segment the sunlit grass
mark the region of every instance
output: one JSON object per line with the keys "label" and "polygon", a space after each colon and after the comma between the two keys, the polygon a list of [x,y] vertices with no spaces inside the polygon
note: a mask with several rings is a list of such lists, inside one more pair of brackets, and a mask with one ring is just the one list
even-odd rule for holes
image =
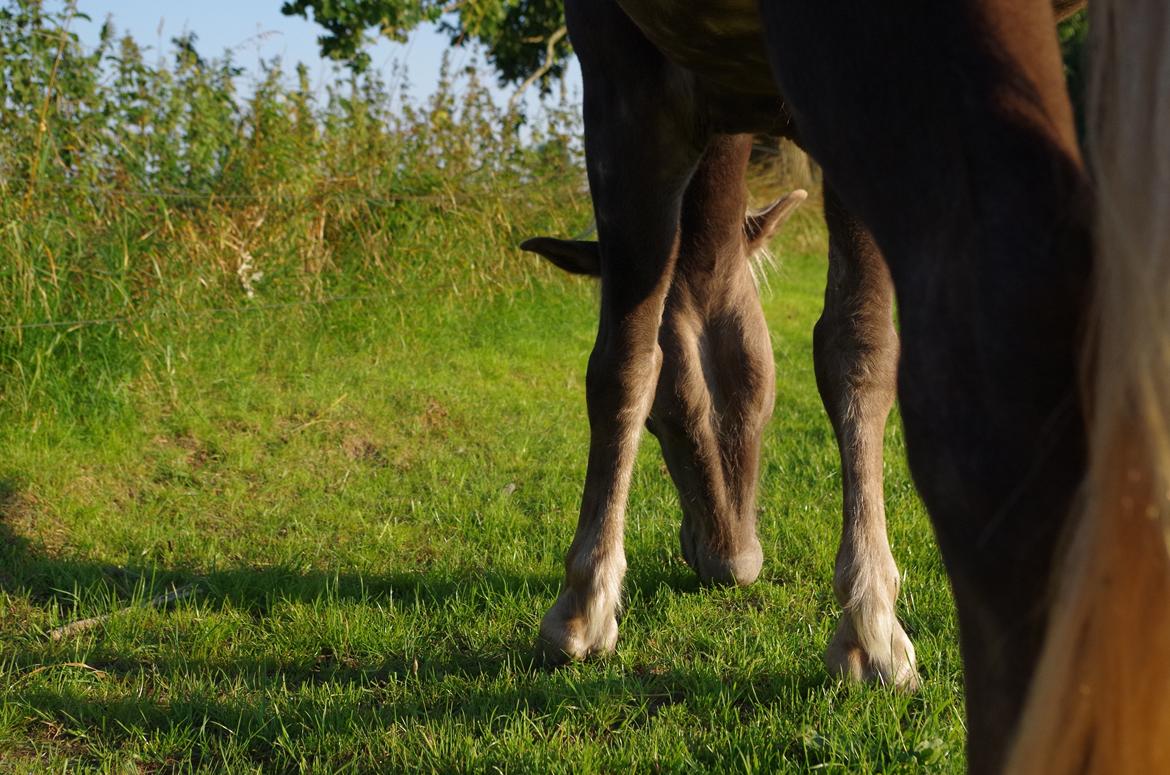
{"label": "sunlit grass", "polygon": [[[949,593],[929,529],[906,472],[897,423],[889,428],[886,472],[893,550],[906,575],[901,613],[918,647],[925,688],[910,698],[882,688],[845,688],[827,676],[819,658],[837,617],[829,583],[839,527],[840,481],[835,445],[814,387],[810,337],[823,286],[823,245],[798,228],[776,247],[781,259],[765,301],[776,353],[779,395],[764,454],[760,528],[767,558],[760,582],[745,590],[703,590],[681,559],[677,543],[679,508],[652,437],[643,441],[628,517],[626,606],[616,656],[549,672],[530,662],[538,620],[557,595],[563,555],[575,524],[587,439],[582,377],[595,326],[596,290],[589,282],[557,278],[499,242],[481,260],[514,263],[513,279],[470,295],[426,285],[369,286],[366,301],[164,321],[131,345],[134,368],[114,366],[67,401],[51,390],[34,407],[8,407],[0,439],[0,771],[55,771],[79,765],[103,771],[616,771],[960,771],[963,766],[960,669]],[[47,634],[61,624],[107,614],[101,624],[55,642]],[[141,605],[159,592],[192,585],[192,595],[165,608]]]}

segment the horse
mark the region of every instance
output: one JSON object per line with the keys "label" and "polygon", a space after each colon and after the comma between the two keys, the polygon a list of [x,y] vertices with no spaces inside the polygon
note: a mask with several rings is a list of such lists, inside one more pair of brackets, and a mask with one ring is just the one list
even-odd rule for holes
{"label": "horse", "polygon": [[541,238],[524,244],[567,269],[601,277],[600,320],[585,379],[591,441],[579,522],[565,561],[565,585],[540,625],[540,644],[550,660],[579,659],[614,650],[624,562],[622,533],[633,460],[644,424],[659,440],[682,504],[683,557],[706,582],[750,584],[762,567],[755,512],[761,433],[774,407],[773,368],[768,336],[746,259],[802,197],[795,195],[760,213],[746,213],[745,172],[753,132],[792,138],[823,168],[830,255],[824,310],[813,331],[816,381],[838,442],[843,470],[843,529],[832,585],[843,612],[825,657],[832,672],[912,690],[919,680],[915,652],[895,613],[900,577],[887,540],[881,478],[883,429],[895,396],[899,399],[911,472],[931,519],[956,601],[964,680],[970,772],[1158,771],[1170,768],[1170,532],[1170,242],[1165,217],[1170,208],[1170,12],[1156,0],[1094,0],[1090,27],[1097,55],[1090,125],[1092,175],[1080,153],[1054,29],[1079,4],[1065,0],[969,0],[899,4],[765,0],[565,0],[567,27],[583,71],[586,162],[597,227],[597,244]]}

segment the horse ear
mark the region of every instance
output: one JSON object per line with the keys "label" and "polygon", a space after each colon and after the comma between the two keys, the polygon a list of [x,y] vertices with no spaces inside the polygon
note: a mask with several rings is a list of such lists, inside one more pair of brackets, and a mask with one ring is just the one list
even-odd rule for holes
{"label": "horse ear", "polygon": [[569,273],[593,276],[600,276],[600,255],[597,241],[564,240],[547,237],[538,237],[526,240],[519,246],[523,250],[539,254]]}
{"label": "horse ear", "polygon": [[765,246],[778,229],[807,197],[807,191],[800,189],[796,189],[757,213],[747,215],[745,221],[745,235],[747,240],[749,254]]}

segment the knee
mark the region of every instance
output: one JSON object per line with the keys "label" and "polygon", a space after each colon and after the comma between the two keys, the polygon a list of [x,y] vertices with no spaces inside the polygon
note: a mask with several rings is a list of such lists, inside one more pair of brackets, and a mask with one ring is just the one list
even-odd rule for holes
{"label": "knee", "polygon": [[662,367],[663,353],[655,340],[645,343],[626,343],[603,342],[599,340],[589,359],[586,374],[586,397],[590,411],[619,410],[628,406],[630,402],[646,395],[649,391],[653,391]]}
{"label": "knee", "polygon": [[825,313],[816,323],[813,330],[814,368],[818,387],[827,404],[835,403],[848,393],[887,394],[892,403],[899,353],[898,337],[891,322],[837,317]]}

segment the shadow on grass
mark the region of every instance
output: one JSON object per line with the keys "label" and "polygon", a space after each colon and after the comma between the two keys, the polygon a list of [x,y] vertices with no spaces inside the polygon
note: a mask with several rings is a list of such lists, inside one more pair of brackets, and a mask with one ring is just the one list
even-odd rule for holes
{"label": "shadow on grass", "polygon": [[[332,684],[327,692],[296,692],[275,684],[268,692],[238,692],[228,695],[212,686],[159,700],[128,693],[113,698],[77,685],[38,686],[19,693],[20,702],[35,708],[40,718],[62,720],[92,741],[113,744],[144,738],[158,740],[199,732],[185,753],[193,766],[222,760],[223,749],[243,747],[248,761],[278,768],[316,758],[337,761],[349,747],[366,754],[379,748],[391,749],[378,758],[419,757],[410,764],[429,763],[461,770],[470,764],[454,745],[423,752],[419,743],[457,728],[465,738],[487,740],[528,725],[528,734],[569,736],[553,746],[563,755],[581,742],[621,745],[631,732],[651,726],[669,707],[693,702],[698,710],[719,696],[735,721],[749,722],[753,714],[810,702],[823,690],[824,677],[759,676],[750,686],[731,689],[715,674],[675,670],[652,675],[597,673],[568,682],[544,675],[460,686],[457,695],[449,691],[435,692],[427,680],[397,692],[378,682],[363,682],[348,693],[346,684]],[[698,723],[705,728],[729,723],[726,713]],[[502,748],[495,754],[514,767],[518,763]],[[492,758],[492,745],[479,752]],[[387,744],[385,734],[397,739]]]}
{"label": "shadow on grass", "polygon": [[[478,733],[492,733],[524,715],[548,731],[569,720],[575,728],[590,729],[590,709],[605,708],[597,734],[647,725],[670,706],[695,700],[724,702],[746,718],[762,708],[823,692],[827,679],[823,672],[792,676],[758,673],[730,684],[711,670],[603,662],[599,665],[551,672],[533,658],[535,620],[500,630],[486,644],[452,631],[408,649],[388,641],[383,653],[336,654],[326,643],[304,644],[291,656],[278,652],[191,656],[150,647],[128,654],[88,633],[71,643],[56,644],[40,633],[25,633],[7,657],[15,682],[8,696],[32,717],[116,746],[136,739],[178,737],[197,729],[200,741],[190,754],[192,764],[215,761],[229,745],[239,754],[241,740],[249,761],[285,766],[277,750],[291,738],[309,746],[330,735],[339,740],[419,728],[435,723],[467,724]],[[174,569],[129,569],[81,560],[59,559],[16,532],[8,520],[21,501],[12,482],[0,482],[0,590],[45,607],[57,606],[68,619],[77,595],[97,589],[112,597],[112,608],[139,602],[174,586],[197,585],[200,610],[230,608],[262,619],[276,602],[345,601],[442,615],[456,599],[476,601],[556,596],[561,575],[439,570],[371,576],[317,572],[278,567],[236,568],[200,573]],[[651,568],[631,557],[630,594],[649,601],[662,586],[689,591],[701,588],[685,567]],[[97,679],[62,674],[78,645]]]}
{"label": "shadow on grass", "polygon": [[[562,579],[560,572],[525,574],[470,569],[458,572],[440,569],[386,574],[317,571],[278,565],[228,568],[210,571],[145,564],[139,567],[55,557],[54,553],[26,538],[13,528],[13,523],[36,521],[21,499],[15,481],[0,479],[0,591],[27,597],[37,605],[56,606],[65,618],[76,605],[79,591],[99,589],[112,598],[131,602],[183,586],[196,586],[200,606],[216,608],[227,606],[263,617],[275,602],[311,602],[324,599],[439,608],[460,595],[555,597]],[[703,588],[694,574],[680,564],[664,569],[659,562],[643,562],[631,555],[624,587],[631,596],[650,600],[663,586],[680,592],[697,592]]]}
{"label": "shadow on grass", "polygon": [[[42,608],[55,610],[62,622],[146,604],[151,598],[176,588],[193,587],[193,598],[201,610],[231,609],[263,620],[275,605],[349,602],[384,608],[442,611],[458,600],[542,598],[552,603],[563,579],[559,572],[525,574],[496,570],[438,568],[386,574],[320,571],[286,566],[237,567],[208,571],[150,565],[128,567],[73,558],[61,558],[13,529],[13,523],[33,521],[14,482],[0,479],[0,590]],[[544,668],[534,658],[536,621],[519,626],[515,642],[504,644],[500,653],[487,654],[480,650],[428,657],[421,669],[440,675],[451,672],[484,676],[523,665],[533,670]],[[663,587],[687,593],[703,589],[693,573],[681,565],[664,568],[657,562],[640,562],[632,556],[625,586],[630,599],[651,600]],[[310,670],[298,670],[285,678],[310,681],[356,674],[342,656],[323,653]],[[418,674],[420,666],[417,656],[363,665],[359,672],[366,677]],[[287,670],[287,665],[254,662],[237,664],[218,663],[204,667],[251,674]],[[103,653],[101,668],[131,668],[114,654]],[[81,613],[81,602],[97,598],[101,611]],[[47,645],[48,637],[30,632],[25,640],[28,644]],[[29,652],[16,663],[33,664],[37,655]],[[469,644],[468,640],[454,632],[451,639]]]}

